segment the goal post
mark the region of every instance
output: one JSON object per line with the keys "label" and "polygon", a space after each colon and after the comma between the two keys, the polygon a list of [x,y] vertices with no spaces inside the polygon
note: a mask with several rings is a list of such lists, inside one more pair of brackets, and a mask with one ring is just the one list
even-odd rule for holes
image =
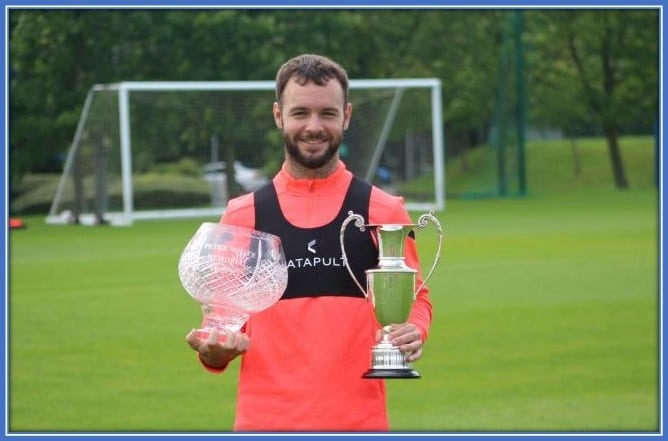
{"label": "goal post", "polygon": [[[282,136],[275,127],[271,111],[275,85],[274,81],[181,81],[177,82],[126,82],[96,85],[91,88],[84,103],[81,115],[48,216],[47,223],[68,223],[130,225],[136,220],[220,216],[228,199],[236,195],[252,191],[267,182],[277,170],[283,158]],[[413,79],[350,79],[350,100],[353,104],[353,116],[340,148],[341,158],[356,175],[389,191],[404,196],[409,210],[443,210],[445,206],[445,163],[440,80],[431,78]]]}

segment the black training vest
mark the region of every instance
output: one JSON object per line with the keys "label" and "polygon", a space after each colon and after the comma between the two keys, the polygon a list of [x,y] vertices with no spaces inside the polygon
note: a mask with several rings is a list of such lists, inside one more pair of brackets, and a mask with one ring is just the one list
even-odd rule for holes
{"label": "black training vest", "polygon": [[[254,196],[255,218],[255,229],[276,235],[281,238],[288,267],[288,284],[282,299],[329,295],[355,297],[365,297],[359,287],[355,284],[343,263],[340,242],[340,231],[342,224],[350,211],[361,215],[367,224],[371,190],[371,185],[353,176],[340,211],[335,219],[328,224],[315,228],[299,228],[289,223],[281,211],[274,185],[270,183],[256,191]],[[349,263],[362,287],[366,290],[366,279],[365,270],[378,266],[378,251],[371,237],[369,227],[363,232],[350,221],[344,235],[344,244]]]}

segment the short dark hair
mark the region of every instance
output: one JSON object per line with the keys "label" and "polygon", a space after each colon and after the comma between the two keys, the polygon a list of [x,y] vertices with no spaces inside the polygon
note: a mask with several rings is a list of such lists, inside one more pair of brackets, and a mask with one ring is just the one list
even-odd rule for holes
{"label": "short dark hair", "polygon": [[276,76],[276,81],[275,90],[277,102],[281,103],[282,94],[289,80],[294,77],[298,84],[304,85],[310,82],[321,86],[326,84],[330,79],[335,79],[341,84],[344,94],[344,104],[348,99],[348,79],[346,71],[342,66],[330,59],[324,56],[313,54],[301,54],[285,62],[279,69]]}

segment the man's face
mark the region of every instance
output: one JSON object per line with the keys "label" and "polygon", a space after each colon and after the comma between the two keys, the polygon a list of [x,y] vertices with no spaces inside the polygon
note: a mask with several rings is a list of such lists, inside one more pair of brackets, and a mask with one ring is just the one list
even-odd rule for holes
{"label": "man's face", "polygon": [[341,86],[337,80],[330,80],[323,87],[309,82],[302,86],[291,79],[286,86],[283,92],[281,105],[274,103],[273,111],[276,124],[282,130],[288,159],[308,169],[315,170],[331,162],[335,157],[343,137],[343,131],[348,128],[352,107],[350,103],[344,103],[344,94]]}

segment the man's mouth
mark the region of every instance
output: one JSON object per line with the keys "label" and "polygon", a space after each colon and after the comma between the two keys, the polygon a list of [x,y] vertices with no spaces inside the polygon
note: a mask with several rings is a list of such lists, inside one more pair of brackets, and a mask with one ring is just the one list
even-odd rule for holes
{"label": "man's mouth", "polygon": [[328,143],[325,139],[307,139],[300,141],[308,148],[319,148]]}
{"label": "man's mouth", "polygon": [[326,139],[322,138],[313,138],[311,139],[303,139],[302,141],[308,144],[318,144],[325,143],[326,141]]}

